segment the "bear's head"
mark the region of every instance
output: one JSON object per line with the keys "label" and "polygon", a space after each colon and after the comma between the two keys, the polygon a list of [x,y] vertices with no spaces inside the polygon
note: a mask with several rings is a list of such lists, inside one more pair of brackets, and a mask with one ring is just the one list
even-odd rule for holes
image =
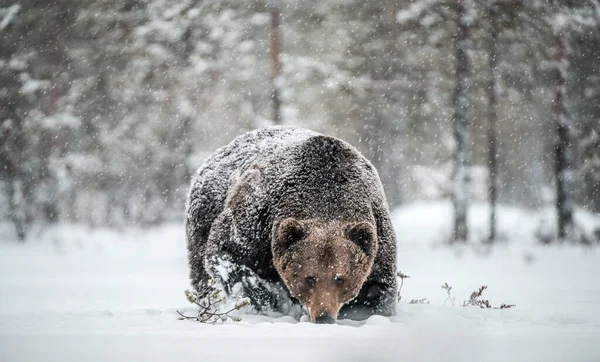
{"label": "bear's head", "polygon": [[286,218],[280,222],[273,235],[272,248],[274,264],[279,274],[292,296],[301,301],[308,311],[312,322],[319,323],[334,323],[342,306],[356,297],[371,271],[377,250],[377,236],[375,226],[370,222],[348,222],[334,221],[325,223],[314,220],[297,220],[293,218]]}

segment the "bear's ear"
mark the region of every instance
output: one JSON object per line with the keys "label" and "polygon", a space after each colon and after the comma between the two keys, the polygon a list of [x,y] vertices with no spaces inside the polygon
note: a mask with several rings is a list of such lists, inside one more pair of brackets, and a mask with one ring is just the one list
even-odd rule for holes
{"label": "bear's ear", "polygon": [[277,236],[276,244],[281,252],[285,251],[292,245],[305,238],[306,233],[301,223],[297,220],[293,218],[288,218],[283,220],[280,224],[278,229]]}
{"label": "bear's ear", "polygon": [[368,256],[373,256],[374,252],[376,248],[376,233],[374,227],[370,223],[366,222],[359,222],[361,223],[351,224],[347,226],[345,234],[346,238],[358,245]]}

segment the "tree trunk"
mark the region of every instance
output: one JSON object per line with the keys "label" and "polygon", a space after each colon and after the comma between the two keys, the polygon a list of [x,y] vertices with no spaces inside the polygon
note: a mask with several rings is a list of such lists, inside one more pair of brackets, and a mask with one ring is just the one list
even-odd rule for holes
{"label": "tree trunk", "polygon": [[575,231],[573,218],[574,196],[573,151],[573,125],[566,106],[566,85],[568,61],[567,56],[567,41],[565,33],[557,33],[555,36],[556,47],[555,60],[557,64],[557,78],[555,99],[554,106],[554,121],[556,126],[557,140],[555,151],[556,193],[556,203],[558,222],[558,240],[575,242]]}
{"label": "tree trunk", "polygon": [[28,145],[25,139],[23,128],[23,120],[18,111],[18,107],[23,106],[19,94],[19,88],[15,82],[16,77],[4,77],[0,73],[0,81],[4,81],[4,88],[5,94],[0,96],[0,100],[6,103],[7,107],[0,107],[0,122],[4,121],[3,128],[0,133],[0,181],[3,181],[5,185],[5,196],[8,202],[8,217],[13,224],[19,241],[24,241],[26,237],[26,226],[28,222],[25,196],[26,196],[24,185],[27,182],[34,182],[31,173],[23,168],[25,149]]}
{"label": "tree trunk", "polygon": [[19,241],[24,242],[26,237],[25,226],[26,219],[24,215],[23,208],[23,198],[22,191],[20,187],[20,182],[15,176],[11,179],[7,180],[6,184],[7,186],[7,195],[9,199],[9,206],[8,204],[10,218],[15,228],[16,233]]}
{"label": "tree trunk", "polygon": [[497,21],[498,11],[494,5],[490,10],[490,38],[488,50],[489,62],[489,71],[488,75],[489,79],[488,92],[488,126],[487,130],[488,142],[488,193],[490,209],[489,230],[489,242],[492,243],[496,240],[497,202],[497,155],[496,134],[497,112],[496,108],[499,91],[496,79],[497,55],[497,34],[498,30]]}
{"label": "tree trunk", "polygon": [[469,197],[468,193],[471,140],[471,125],[468,115],[469,102],[468,93],[471,81],[470,67],[468,53],[471,47],[470,30],[473,20],[470,13],[470,0],[458,0],[458,9],[459,9],[455,47],[456,55],[456,87],[454,97],[455,112],[454,117],[454,135],[456,143],[455,164],[452,192],[452,201],[454,212],[454,222],[452,242],[465,242],[468,238],[467,211]]}
{"label": "tree trunk", "polygon": [[272,69],[271,79],[272,87],[273,120],[275,124],[282,124],[281,105],[281,101],[280,96],[282,66],[280,59],[282,44],[282,39],[280,27],[281,15],[278,0],[271,0],[271,26],[270,39],[271,47]]}

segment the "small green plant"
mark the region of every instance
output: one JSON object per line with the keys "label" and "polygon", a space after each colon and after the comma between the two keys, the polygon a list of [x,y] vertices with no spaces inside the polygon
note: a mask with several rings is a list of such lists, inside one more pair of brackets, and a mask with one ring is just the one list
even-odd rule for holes
{"label": "small green plant", "polygon": [[203,323],[213,324],[230,320],[234,322],[239,322],[242,318],[229,314],[249,305],[251,301],[247,298],[238,299],[233,308],[223,312],[219,312],[221,305],[227,300],[224,292],[221,288],[215,287],[215,280],[210,280],[208,284],[199,291],[185,290],[186,299],[191,303],[199,307],[197,315],[193,316],[188,316],[178,311],[177,312],[180,316],[179,320],[194,320]]}

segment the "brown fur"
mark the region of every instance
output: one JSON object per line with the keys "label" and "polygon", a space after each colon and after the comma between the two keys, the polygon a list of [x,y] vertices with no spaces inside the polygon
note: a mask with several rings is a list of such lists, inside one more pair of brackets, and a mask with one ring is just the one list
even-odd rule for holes
{"label": "brown fur", "polygon": [[342,306],[357,296],[372,268],[377,249],[375,226],[367,222],[349,222],[335,221],[324,223],[314,220],[299,221],[288,217],[280,225],[273,240],[274,264],[284,282],[293,296],[302,302],[307,309],[313,322],[318,321],[318,317],[327,317],[331,321],[335,321]]}
{"label": "brown fur", "polygon": [[[258,312],[269,311],[291,313],[299,299],[310,311],[313,321],[330,323],[336,318],[365,319],[374,314],[390,316],[395,313],[397,284],[396,277],[396,240],[382,186],[375,168],[354,147],[339,139],[292,126],[277,126],[253,131],[239,137],[213,154],[196,173],[186,203],[186,229],[191,282],[195,289],[202,290],[213,279],[222,286],[227,296],[247,297]],[[315,277],[313,286],[307,285],[306,277]],[[344,280],[343,285],[336,281],[336,275]]]}

